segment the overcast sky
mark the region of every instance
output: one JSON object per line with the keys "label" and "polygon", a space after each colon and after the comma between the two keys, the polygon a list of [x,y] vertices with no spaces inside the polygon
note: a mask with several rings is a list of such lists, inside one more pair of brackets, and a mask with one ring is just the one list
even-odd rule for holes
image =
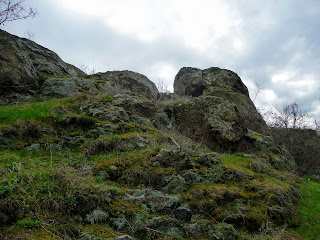
{"label": "overcast sky", "polygon": [[200,68],[218,67],[232,70],[237,73],[249,88],[253,100],[255,93],[255,82],[261,85],[264,89],[255,100],[255,104],[261,107],[267,107],[295,101],[320,119],[320,0],[199,0],[195,1],[181,0],[65,0],[26,0],[25,4],[37,8],[39,15],[34,19],[8,23],[1,28],[11,33],[23,37],[28,32],[34,33],[35,42],[54,51],[65,61],[77,66],[84,64],[97,71],[130,70],[141,73],[157,84],[160,78],[171,90],[175,76],[181,67],[188,66]]}

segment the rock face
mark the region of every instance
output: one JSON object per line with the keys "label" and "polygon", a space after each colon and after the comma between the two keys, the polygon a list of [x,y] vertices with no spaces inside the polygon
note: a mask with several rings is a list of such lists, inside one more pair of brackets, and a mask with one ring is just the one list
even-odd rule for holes
{"label": "rock face", "polygon": [[174,85],[174,93],[181,96],[187,96],[198,97],[202,95],[205,96],[215,96],[225,100],[234,104],[244,120],[245,126],[251,130],[263,133],[267,133],[268,129],[266,124],[262,117],[258,112],[249,96],[248,90],[237,74],[229,70],[222,69],[215,67],[203,70],[197,68],[183,67],[178,73],[175,78]]}
{"label": "rock face", "polygon": [[158,96],[159,92],[157,88],[153,82],[151,81],[145,76],[141,74],[135,72],[129,71],[110,71],[103,73],[99,73],[89,76],[89,78],[104,80],[111,81],[115,82],[131,90],[139,93],[149,98],[155,98]]}
{"label": "rock face", "polygon": [[211,148],[220,151],[233,151],[240,150],[239,147],[244,140],[247,130],[245,122],[236,106],[227,100],[219,97],[211,96],[201,96],[201,97],[190,99],[180,104],[169,107],[165,110],[172,120],[173,118],[178,129],[182,134],[191,138],[197,141],[200,141]]}
{"label": "rock face", "polygon": [[50,78],[44,81],[43,85],[42,85],[40,90],[43,98],[61,98],[80,95],[81,94],[92,94],[90,95],[98,94],[102,94],[102,86],[103,85],[98,82],[93,81],[89,81],[84,79],[74,77],[72,78]]}
{"label": "rock face", "polygon": [[175,78],[174,85],[174,93],[178,95],[185,95],[189,96],[196,97],[200,96],[206,90],[208,90],[213,87],[226,87],[231,88],[236,91],[249,97],[248,89],[243,83],[238,75],[230,70],[222,69],[215,67],[210,68],[203,70],[197,68],[185,67],[178,72]]}
{"label": "rock face", "polygon": [[0,29],[0,86],[1,84],[0,93],[2,94],[10,92],[15,92],[24,91],[37,88],[40,85],[43,78],[42,74],[53,75],[82,76],[85,76],[85,73],[73,66],[64,62],[57,54],[50,50],[39,45],[32,41],[12,35]]}

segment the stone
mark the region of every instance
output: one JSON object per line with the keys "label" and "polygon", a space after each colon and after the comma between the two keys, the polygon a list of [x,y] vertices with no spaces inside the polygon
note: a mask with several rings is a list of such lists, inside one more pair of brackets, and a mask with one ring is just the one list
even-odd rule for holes
{"label": "stone", "polygon": [[161,167],[165,167],[165,168],[169,167],[173,167],[180,171],[181,170],[185,170],[190,169],[194,167],[194,163],[193,163],[188,155],[178,150],[171,150],[161,149],[157,155],[151,159],[153,162],[157,162],[159,163]]}
{"label": "stone", "polygon": [[121,107],[126,110],[126,111],[132,115],[138,115],[138,116],[150,118],[155,116],[156,109],[155,108],[155,103],[149,99],[144,97],[136,96],[128,94],[120,94],[113,97],[111,104],[115,105],[113,106]]}
{"label": "stone", "polygon": [[127,122],[131,121],[130,120],[130,117],[126,111],[121,107],[111,106],[110,105],[103,107],[99,108],[91,107],[89,110],[89,115],[90,115],[95,118],[97,118],[101,120],[108,121],[112,123]]}
{"label": "stone", "polygon": [[198,183],[202,182],[203,178],[202,176],[197,173],[190,170],[187,171],[182,174],[182,176],[185,180],[187,183],[188,184],[190,185],[194,183]]}
{"label": "stone", "polygon": [[198,163],[202,166],[209,167],[209,168],[219,164],[221,163],[221,159],[218,153],[214,152],[206,154],[199,156],[194,159],[196,163]]}
{"label": "stone", "polygon": [[145,204],[148,209],[149,209],[150,213],[168,213],[179,206],[180,204],[180,200],[178,196],[176,195],[169,195],[159,191],[148,189],[144,189],[144,190],[131,194],[127,194],[124,196],[124,200],[131,201],[136,201]]}
{"label": "stone", "polygon": [[50,50],[39,45],[34,42],[27,39],[18,37],[10,34],[0,29],[0,84],[1,86],[0,91],[0,95],[6,95],[13,92],[26,92],[31,89],[38,89],[42,82],[44,75],[82,76],[86,75],[85,73],[73,66],[64,62],[57,54]]}
{"label": "stone", "polygon": [[139,73],[134,72],[130,71],[108,71],[104,73],[98,73],[93,75],[87,76],[90,78],[103,80],[112,81],[117,83],[133,91],[145,96],[145,97],[153,99],[156,99],[159,93],[159,92],[155,84],[151,81],[145,76]]}
{"label": "stone", "polygon": [[175,219],[176,218],[180,220],[184,220],[183,221],[187,222],[191,221],[192,215],[192,213],[190,209],[187,205],[181,205],[181,206],[174,210]]}
{"label": "stone", "polygon": [[176,176],[172,176],[168,183],[162,190],[163,192],[168,193],[179,193],[184,191],[188,189],[188,186],[185,180],[182,176],[178,175]]}
{"label": "stone", "polygon": [[203,70],[197,68],[185,67],[180,69],[174,80],[174,93],[181,96],[187,95],[188,96],[198,97],[206,90],[210,89],[212,87],[224,87],[231,88],[236,91],[249,97],[248,89],[243,83],[238,75],[230,70],[222,69],[215,67],[210,68]]}
{"label": "stone", "polygon": [[209,96],[215,96],[220,97],[234,104],[238,109],[242,117],[245,121],[246,127],[254,131],[263,133],[267,133],[268,129],[267,125],[249,97],[248,89],[237,74],[229,70],[214,67],[203,70],[195,68],[185,67],[178,72],[175,78],[174,85],[174,93],[181,96],[188,96],[197,97],[202,95]]}

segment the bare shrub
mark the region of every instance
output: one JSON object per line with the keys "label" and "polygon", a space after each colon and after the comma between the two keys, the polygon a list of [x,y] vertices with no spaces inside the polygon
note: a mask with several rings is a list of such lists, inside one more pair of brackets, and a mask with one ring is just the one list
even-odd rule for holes
{"label": "bare shrub", "polygon": [[[274,139],[278,145],[284,145],[292,156],[297,164],[297,171],[301,174],[313,174],[320,175],[320,137],[318,136],[316,131],[311,129],[312,127],[308,113],[302,110],[298,104],[294,102],[294,103],[283,105],[280,107],[275,108],[264,114],[267,119],[267,121],[271,127],[270,131]],[[315,128],[319,127],[318,122],[315,120]]]}

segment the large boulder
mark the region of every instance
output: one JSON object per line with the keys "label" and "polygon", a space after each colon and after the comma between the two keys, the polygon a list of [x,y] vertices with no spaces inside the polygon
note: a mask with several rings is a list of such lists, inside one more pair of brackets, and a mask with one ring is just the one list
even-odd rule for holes
{"label": "large boulder", "polygon": [[135,72],[129,71],[108,71],[104,73],[99,73],[89,76],[89,78],[97,79],[102,80],[113,81],[131,90],[139,93],[149,98],[154,99],[158,96],[159,92],[155,84],[145,76],[141,74]]}
{"label": "large boulder", "polygon": [[175,78],[174,83],[174,93],[178,95],[184,96],[185,95],[189,96],[196,97],[200,96],[206,90],[208,90],[212,87],[219,87],[230,88],[236,91],[249,97],[248,89],[243,83],[238,75],[230,70],[222,69],[215,67],[210,68],[203,70],[196,68],[187,67],[183,67],[178,73]]}
{"label": "large boulder", "polygon": [[85,76],[85,73],[73,66],[64,62],[57,54],[50,50],[41,46],[30,40],[12,35],[0,29],[0,86],[1,84],[0,93],[2,96],[9,93],[16,92],[25,92],[31,89],[36,89],[40,86],[45,75],[83,76]]}
{"label": "large boulder", "polygon": [[203,95],[204,96],[216,96],[226,100],[232,103],[236,106],[245,122],[246,127],[254,131],[262,133],[268,133],[268,128],[265,122],[251,100],[249,96],[248,90],[237,74],[229,70],[214,67],[203,70],[197,68],[183,67],[178,73],[175,78],[174,85],[174,91],[176,95],[196,97]]}
{"label": "large boulder", "polygon": [[251,147],[251,143],[248,143],[246,138],[247,130],[245,121],[242,117],[238,109],[234,104],[227,100],[219,97],[211,96],[200,96],[200,97],[187,100],[181,103],[170,105],[172,106],[167,106],[165,110],[168,115],[175,123],[179,132],[186,136],[187,136],[196,141],[200,142],[217,151],[236,151],[243,150]]}

